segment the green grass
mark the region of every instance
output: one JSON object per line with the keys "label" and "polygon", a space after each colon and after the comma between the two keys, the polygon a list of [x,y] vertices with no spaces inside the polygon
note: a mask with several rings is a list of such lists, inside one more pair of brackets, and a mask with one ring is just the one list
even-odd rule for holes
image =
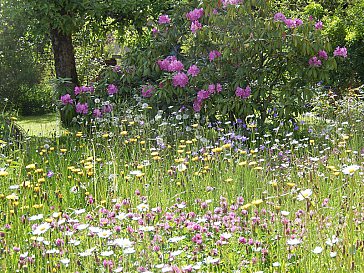
{"label": "green grass", "polygon": [[[1,143],[0,174],[0,245],[0,272],[110,272],[122,268],[126,272],[142,272],[146,270],[153,272],[178,272],[183,269],[201,272],[364,272],[363,251],[364,149],[362,121],[354,114],[356,107],[349,119],[343,115],[335,121],[311,121],[298,132],[290,132],[283,129],[262,135],[254,133],[246,134],[250,139],[243,141],[231,134],[236,128],[225,126],[219,129],[206,128],[195,121],[191,124],[170,119],[164,126],[162,120],[152,124],[135,122],[136,114],[121,120],[119,127],[80,133],[64,133],[61,137],[40,138],[33,137],[20,149]],[[20,124],[40,125],[40,118],[27,121],[20,119]],[[345,174],[346,166],[353,166],[352,174]],[[54,117],[45,117],[45,121],[56,124]],[[37,129],[35,136],[45,130]],[[347,120],[343,125],[341,118]]]}
{"label": "green grass", "polygon": [[59,136],[61,133],[61,128],[60,119],[58,113],[51,113],[46,115],[38,116],[34,116],[18,117],[17,123],[29,136],[33,136],[50,137],[55,135]]}

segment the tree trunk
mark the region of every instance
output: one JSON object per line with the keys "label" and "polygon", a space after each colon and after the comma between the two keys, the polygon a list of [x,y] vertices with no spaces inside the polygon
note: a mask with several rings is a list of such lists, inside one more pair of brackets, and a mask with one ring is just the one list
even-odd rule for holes
{"label": "tree trunk", "polygon": [[70,78],[72,83],[74,86],[78,85],[78,77],[76,69],[74,50],[71,34],[66,34],[62,33],[59,29],[51,29],[51,38],[54,57],[56,74],[56,78]]}
{"label": "tree trunk", "polygon": [[[75,86],[79,85],[78,77],[76,69],[74,50],[71,34],[64,34],[61,30],[57,29],[51,29],[50,33],[53,51],[54,57],[56,75],[57,79],[62,79],[66,78],[70,79],[69,81],[59,80],[56,88],[57,98],[67,93],[73,95],[73,91]],[[72,115],[67,114],[63,111],[61,111],[61,119],[64,126],[69,126],[73,117]]]}

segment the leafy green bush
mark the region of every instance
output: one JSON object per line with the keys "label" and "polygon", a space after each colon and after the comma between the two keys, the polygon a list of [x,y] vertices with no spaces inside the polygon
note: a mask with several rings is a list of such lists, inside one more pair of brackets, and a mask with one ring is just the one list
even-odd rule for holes
{"label": "leafy green bush", "polygon": [[141,75],[138,79],[144,79],[145,84],[140,91],[146,101],[157,108],[167,109],[171,104],[180,107],[189,107],[210,117],[220,114],[242,119],[250,115],[257,116],[262,124],[267,119],[290,119],[306,110],[306,106],[314,94],[314,87],[318,81],[329,82],[329,72],[336,68],[336,61],[332,54],[333,50],[327,40],[322,35],[319,23],[305,17],[305,22],[297,18],[288,19],[282,14],[274,14],[271,6],[265,1],[236,1],[232,2],[226,1],[206,1],[197,9],[186,11],[186,6],[176,9],[173,14],[160,16],[158,25],[153,31],[150,46],[143,53],[138,55],[139,60],[134,67],[134,72],[122,75],[131,82],[135,75]]}

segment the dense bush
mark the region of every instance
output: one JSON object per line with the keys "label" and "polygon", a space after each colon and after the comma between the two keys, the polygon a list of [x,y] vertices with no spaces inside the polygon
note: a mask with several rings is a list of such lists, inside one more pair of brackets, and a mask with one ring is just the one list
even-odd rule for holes
{"label": "dense bush", "polygon": [[[141,94],[150,104],[166,109],[172,104],[181,107],[192,107],[196,111],[211,117],[220,114],[242,119],[249,115],[257,115],[262,123],[268,118],[290,119],[305,110],[306,105],[314,94],[314,85],[320,81],[329,82],[329,71],[336,68],[336,59],[332,56],[346,57],[345,48],[333,50],[327,40],[321,36],[321,22],[308,17],[303,20],[296,18],[289,19],[280,13],[274,14],[272,9],[266,1],[207,1],[198,8],[192,9],[187,13],[181,9],[170,15],[164,15],[159,18],[158,25],[154,30],[151,44],[144,54],[144,66],[134,68],[144,70],[143,76],[150,79],[141,90]],[[157,52],[161,53],[158,59],[153,59]],[[158,72],[160,77],[155,79]]]}

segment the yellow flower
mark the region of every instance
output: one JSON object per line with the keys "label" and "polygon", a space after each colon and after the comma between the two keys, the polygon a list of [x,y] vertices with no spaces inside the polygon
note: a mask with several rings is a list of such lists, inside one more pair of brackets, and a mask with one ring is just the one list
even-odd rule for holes
{"label": "yellow flower", "polygon": [[62,148],[61,147],[60,152],[64,153],[68,151],[66,150],[68,149]]}
{"label": "yellow flower", "polygon": [[6,199],[16,201],[14,200],[18,200],[19,197],[14,193],[11,194],[7,196],[6,195]]}
{"label": "yellow flower", "polygon": [[263,200],[261,199],[257,199],[259,200],[255,200],[251,202],[253,205],[257,206],[261,204],[262,202],[263,204]]}
{"label": "yellow flower", "polygon": [[217,153],[222,151],[222,148],[221,147],[217,147],[213,149],[212,148],[212,152]]}
{"label": "yellow flower", "polygon": [[247,161],[241,161],[243,162],[239,162],[238,165],[241,166],[247,165]]}
{"label": "yellow flower", "polygon": [[127,131],[123,131],[119,134],[123,136],[124,136],[128,134],[128,132]]}
{"label": "yellow flower", "polygon": [[30,164],[26,166],[26,169],[35,169],[36,167],[36,165],[34,164]]}
{"label": "yellow flower", "polygon": [[286,183],[287,185],[288,186],[292,188],[296,186],[296,184],[291,182]]}
{"label": "yellow flower", "polygon": [[6,171],[1,170],[0,173],[0,177],[4,177],[8,175],[8,172]]}
{"label": "yellow flower", "polygon": [[231,144],[229,143],[225,144],[221,147],[224,149],[228,149],[231,148]]}
{"label": "yellow flower", "polygon": [[242,209],[244,209],[245,210],[249,208],[249,206],[250,208],[252,204],[250,203],[248,203],[244,205],[243,204]]}
{"label": "yellow flower", "polygon": [[45,182],[45,178],[43,177],[42,177],[38,179],[38,183],[42,183]]}
{"label": "yellow flower", "polygon": [[224,181],[228,183],[229,183],[233,181],[233,179],[232,178],[228,178]]}

